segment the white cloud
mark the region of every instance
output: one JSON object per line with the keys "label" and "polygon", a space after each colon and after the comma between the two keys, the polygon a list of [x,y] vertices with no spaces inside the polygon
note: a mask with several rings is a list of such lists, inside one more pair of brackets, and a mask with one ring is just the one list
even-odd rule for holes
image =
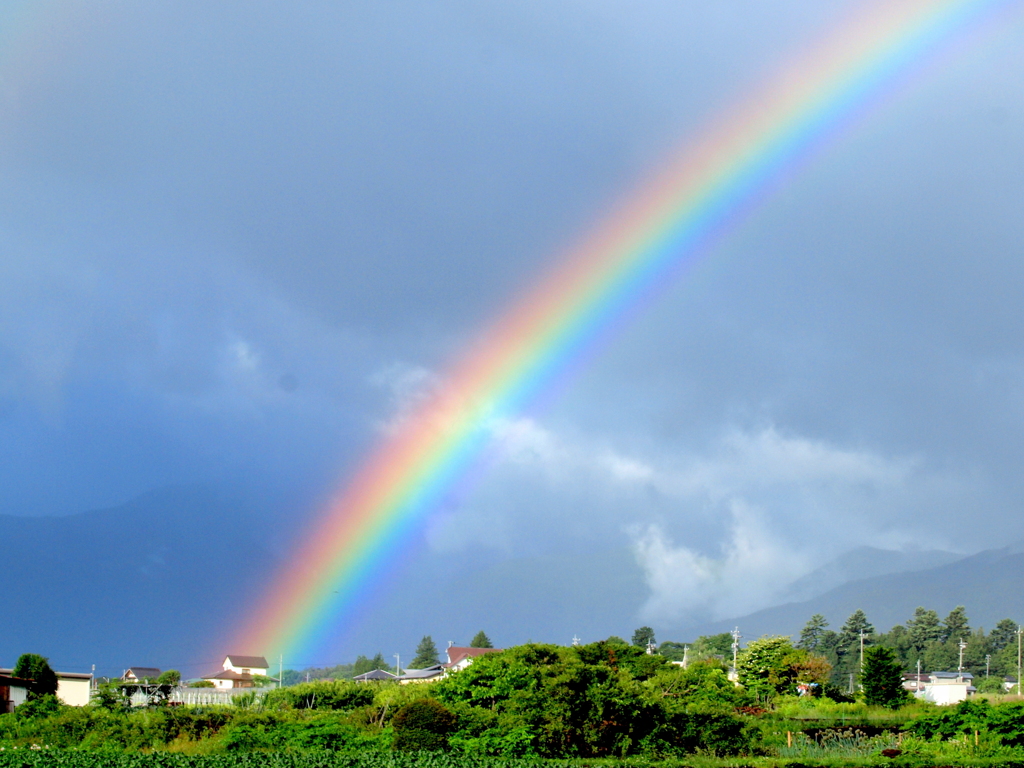
{"label": "white cloud", "polygon": [[616,541],[631,543],[650,590],[641,618],[653,622],[677,621],[697,613],[702,618],[725,618],[766,607],[783,598],[788,584],[847,550],[865,544],[885,548],[949,546],[923,522],[922,509],[936,510],[961,503],[971,482],[933,471],[921,456],[887,456],[862,448],[848,448],[770,428],[747,430],[732,428],[699,451],[660,453],[656,458],[632,455],[585,435],[559,433],[531,418],[499,421],[491,427],[501,449],[499,460],[469,499],[434,519],[427,539],[436,551],[457,552],[475,546],[497,548],[512,555],[557,542],[559,546],[579,547]]}

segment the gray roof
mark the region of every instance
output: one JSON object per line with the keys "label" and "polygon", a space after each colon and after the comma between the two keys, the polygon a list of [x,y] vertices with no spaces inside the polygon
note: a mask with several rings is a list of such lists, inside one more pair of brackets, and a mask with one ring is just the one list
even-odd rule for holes
{"label": "gray roof", "polygon": [[148,678],[156,678],[160,676],[161,672],[160,668],[136,667],[131,667],[124,673],[123,678],[127,679],[129,673],[134,675],[137,679]]}
{"label": "gray roof", "polygon": [[973,680],[973,675],[968,672],[959,673],[957,672],[948,672],[942,671],[940,672],[931,672],[930,675],[939,679],[951,679],[962,678],[965,680]]}
{"label": "gray roof", "polygon": [[353,677],[353,680],[358,681],[383,680],[392,680],[397,679],[395,675],[384,670],[377,669]]}

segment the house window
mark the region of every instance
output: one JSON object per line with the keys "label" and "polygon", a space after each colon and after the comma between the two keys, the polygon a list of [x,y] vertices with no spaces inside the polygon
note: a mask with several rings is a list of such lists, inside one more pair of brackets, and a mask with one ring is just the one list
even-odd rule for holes
{"label": "house window", "polygon": [[247,668],[243,668],[242,673],[245,674],[249,674],[251,673],[251,669]]}

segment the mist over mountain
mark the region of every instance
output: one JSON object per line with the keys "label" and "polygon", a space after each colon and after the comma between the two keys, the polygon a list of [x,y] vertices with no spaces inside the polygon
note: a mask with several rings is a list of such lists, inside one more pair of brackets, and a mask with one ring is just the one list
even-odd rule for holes
{"label": "mist over mountain", "polygon": [[747,640],[767,634],[796,636],[810,617],[817,613],[823,614],[835,630],[856,610],[863,609],[877,631],[888,631],[893,625],[906,623],[917,606],[924,606],[944,615],[958,605],[965,605],[972,627],[991,629],[1003,617],[1021,621],[1024,616],[1024,596],[1019,588],[1024,581],[1024,547],[1019,544],[983,551],[940,566],[905,573],[892,573],[851,581],[805,601],[788,603],[731,619],[680,628],[680,637],[690,638],[700,635],[729,631],[737,626]]}

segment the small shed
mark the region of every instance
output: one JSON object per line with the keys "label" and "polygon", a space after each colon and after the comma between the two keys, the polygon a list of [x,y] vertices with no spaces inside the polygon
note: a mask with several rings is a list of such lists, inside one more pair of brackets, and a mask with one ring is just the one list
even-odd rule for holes
{"label": "small shed", "polygon": [[6,675],[0,675],[0,713],[8,713],[13,712],[15,708],[26,701],[31,681]]}

